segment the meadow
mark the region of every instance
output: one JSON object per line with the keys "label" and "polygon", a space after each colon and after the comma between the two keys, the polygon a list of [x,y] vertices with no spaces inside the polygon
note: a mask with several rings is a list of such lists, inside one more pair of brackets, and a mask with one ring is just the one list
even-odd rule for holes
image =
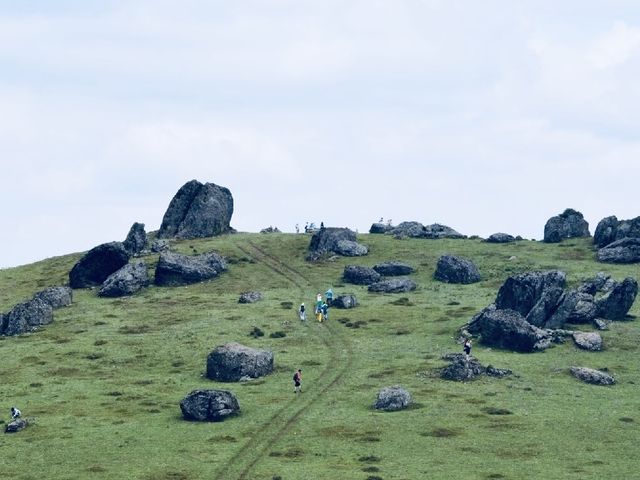
{"label": "meadow", "polygon": [[[55,311],[54,322],[31,334],[0,338],[1,411],[6,422],[12,404],[34,423],[22,432],[0,437],[0,479],[109,479],[174,480],[207,479],[327,480],[500,479],[640,479],[636,458],[640,428],[640,382],[638,302],[632,307],[630,321],[614,322],[603,335],[605,350],[595,353],[578,350],[570,340],[539,353],[522,354],[475,345],[473,353],[482,363],[514,371],[509,378],[482,378],[467,383],[439,379],[445,353],[462,351],[456,341],[458,329],[492,301],[506,277],[530,270],[562,269],[571,287],[603,270],[618,280],[638,274],[638,266],[597,264],[590,239],[571,239],[555,245],[526,240],[497,246],[477,239],[454,240],[396,239],[382,235],[361,234],[357,240],[371,248],[366,257],[305,262],[310,235],[240,233],[213,238],[172,242],[172,249],[189,255],[215,250],[228,259],[229,270],[213,281],[175,288],[152,286],[131,297],[112,299],[98,298],[94,289],[74,290],[74,305]],[[204,378],[207,354],[217,346],[232,341],[275,352],[275,373],[247,383],[220,383]],[[0,311],[4,312],[48,286],[65,284],[79,253],[0,271]],[[371,294],[362,286],[343,284],[341,277],[345,264],[371,265],[397,259],[415,267],[418,290],[404,294]],[[226,389],[237,395],[242,414],[217,424],[183,421],[178,402],[194,389]],[[448,285],[432,279],[440,254],[461,255],[477,263],[484,280],[472,285]],[[299,321],[296,312],[299,304],[312,305],[316,294],[331,287],[336,295],[354,293],[361,305],[351,310],[331,309],[329,322]],[[414,406],[400,412],[381,412],[371,409],[379,389],[400,384],[412,394]],[[575,365],[609,370],[618,382],[610,388],[579,383],[567,370]],[[253,304],[238,304],[241,291],[260,290],[265,299]],[[303,394],[294,396],[291,378],[296,368],[303,368]],[[143,257],[152,275],[157,255]],[[265,336],[249,335],[257,326]]]}

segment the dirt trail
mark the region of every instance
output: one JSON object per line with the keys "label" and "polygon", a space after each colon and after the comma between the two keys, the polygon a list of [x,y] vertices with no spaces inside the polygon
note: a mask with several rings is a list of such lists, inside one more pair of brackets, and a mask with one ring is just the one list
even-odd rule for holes
{"label": "dirt trail", "polygon": [[[320,339],[328,350],[330,357],[325,367],[315,381],[312,388],[297,396],[292,395],[291,399],[283,404],[253,435],[215,476],[214,480],[246,479],[255,465],[270,452],[283,437],[301,418],[305,412],[321,401],[326,393],[342,380],[351,368],[353,357],[350,342],[335,325],[328,323],[321,325],[311,322]],[[312,282],[303,274],[266,252],[253,242],[248,241],[246,246],[238,244],[235,246],[245,254],[284,278],[297,287],[303,294],[312,287]]]}

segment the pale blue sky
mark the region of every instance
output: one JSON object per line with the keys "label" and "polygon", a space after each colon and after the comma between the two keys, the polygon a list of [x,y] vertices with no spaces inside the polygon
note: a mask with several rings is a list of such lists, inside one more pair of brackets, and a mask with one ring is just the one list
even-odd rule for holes
{"label": "pale blue sky", "polygon": [[0,156],[1,162],[0,219],[3,229],[0,268],[90,248],[104,242],[123,239],[133,221],[144,222],[149,230],[157,229],[171,197],[183,183],[194,178],[229,187],[237,205],[231,224],[240,231],[256,231],[270,225],[292,232],[295,224],[313,221],[365,231],[380,217],[449,225],[464,234],[485,236],[500,231],[541,239],[545,220],[571,206],[583,212],[593,230],[600,219],[613,213],[623,219],[640,215],[636,200],[640,166],[640,5],[635,1],[495,1],[383,0],[145,1],[0,2]]}

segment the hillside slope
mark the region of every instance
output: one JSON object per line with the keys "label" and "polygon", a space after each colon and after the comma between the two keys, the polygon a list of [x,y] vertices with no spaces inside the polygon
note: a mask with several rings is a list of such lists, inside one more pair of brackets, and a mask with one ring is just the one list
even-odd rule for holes
{"label": "hillside slope", "polygon": [[[175,242],[173,249],[189,254],[216,250],[229,260],[230,270],[214,281],[176,288],[151,287],[130,298],[99,299],[93,290],[75,290],[73,305],[55,312],[55,322],[30,335],[0,338],[2,409],[15,405],[36,423],[21,433],[4,436],[0,446],[0,478],[95,479],[129,478],[142,479],[352,479],[485,478],[533,479],[640,478],[632,452],[637,450],[640,370],[637,321],[615,322],[603,335],[606,350],[596,353],[580,351],[570,341],[541,353],[520,354],[474,346],[474,355],[483,363],[513,370],[515,375],[503,379],[485,378],[465,384],[438,379],[442,353],[462,350],[453,339],[457,329],[494,298],[505,277],[528,270],[557,268],[565,271],[572,286],[602,270],[619,279],[638,275],[638,266],[597,264],[588,238],[551,244],[527,241],[501,245],[483,243],[478,240],[398,240],[382,235],[359,235],[359,241],[371,247],[369,256],[312,264],[303,261],[310,237],[302,234],[235,234],[209,239]],[[214,382],[203,377],[207,355],[215,346],[231,341],[274,351],[276,368],[270,377],[242,384]],[[4,312],[46,286],[64,284],[78,253],[0,272],[0,311]],[[369,294],[365,287],[342,284],[341,277],[345,264],[369,265],[399,259],[418,268],[412,278],[420,285],[414,293],[393,295]],[[221,423],[203,424],[183,421],[177,403],[196,388],[223,388],[238,395],[242,415]],[[311,305],[317,293],[331,287],[336,294],[354,293],[362,305],[351,310],[332,309],[329,323],[300,322],[295,312],[301,301]],[[474,285],[448,285],[432,279],[438,256],[448,253],[465,256],[477,263],[484,280]],[[398,384],[408,389],[416,402],[410,410],[383,414],[370,409],[380,388]],[[595,387],[580,383],[567,373],[572,364],[607,369],[619,380],[614,387]],[[296,367],[304,370],[304,394],[295,397],[290,376]],[[255,304],[238,304],[241,291],[260,290],[265,299]],[[262,338],[248,336],[255,326],[266,332]],[[144,257],[152,273],[157,256]],[[270,338],[273,332],[285,332],[284,338]],[[640,314],[638,301],[629,313]]]}

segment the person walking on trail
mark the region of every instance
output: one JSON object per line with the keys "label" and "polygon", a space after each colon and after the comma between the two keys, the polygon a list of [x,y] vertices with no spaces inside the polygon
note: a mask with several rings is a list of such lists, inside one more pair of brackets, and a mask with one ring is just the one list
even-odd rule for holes
{"label": "person walking on trail", "polygon": [[17,419],[22,415],[21,411],[17,408],[12,406],[10,410],[11,410],[11,419],[13,420]]}
{"label": "person walking on trail", "polygon": [[325,295],[326,299],[326,303],[330,306],[331,306],[333,299],[333,292],[331,288],[330,288],[326,291]]}
{"label": "person walking on trail", "polygon": [[322,305],[323,303],[322,296],[319,292],[316,297],[316,303],[314,312],[316,316],[316,318],[318,322],[322,322]]}
{"label": "person walking on trail", "polygon": [[306,304],[302,303],[299,308],[299,317],[301,321],[306,321],[306,316],[305,305]]}
{"label": "person walking on trail", "polygon": [[471,339],[466,339],[463,346],[463,350],[465,354],[467,361],[470,357],[471,349],[472,346]]}
{"label": "person walking on trail", "polygon": [[323,321],[327,321],[329,317],[329,311],[328,309],[329,307],[327,303],[323,303],[321,306],[321,309]]}
{"label": "person walking on trail", "polygon": [[302,376],[302,371],[303,370],[299,369],[294,373],[293,377],[294,385],[294,393],[298,394],[302,392],[301,386]]}

